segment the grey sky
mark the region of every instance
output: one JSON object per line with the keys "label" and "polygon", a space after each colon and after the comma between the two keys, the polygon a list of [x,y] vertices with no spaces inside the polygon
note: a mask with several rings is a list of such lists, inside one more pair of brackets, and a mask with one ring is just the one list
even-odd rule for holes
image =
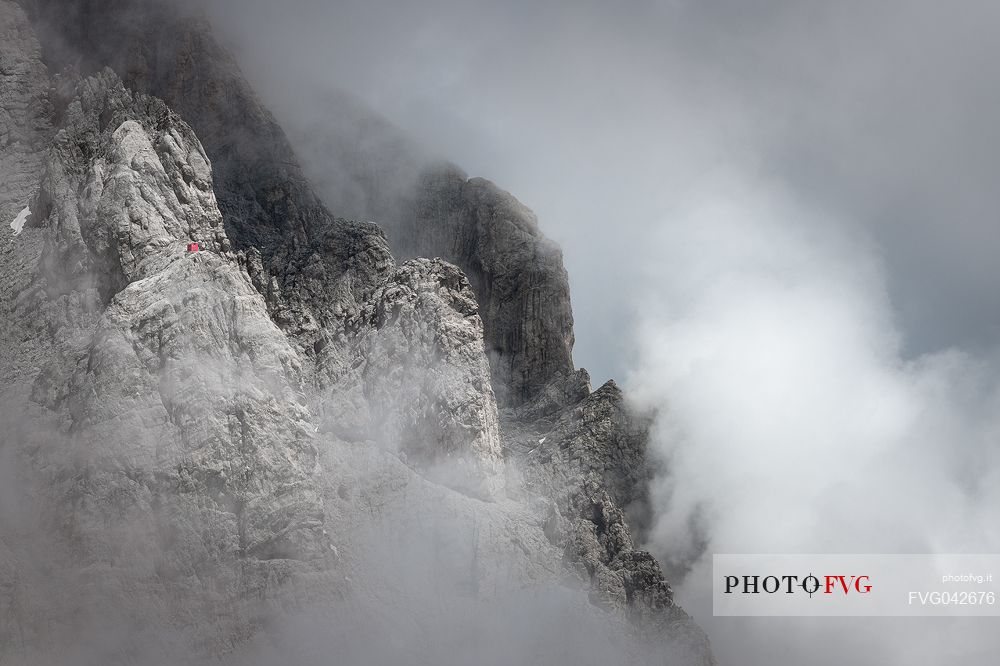
{"label": "grey sky", "polygon": [[620,336],[630,303],[619,295],[636,287],[636,256],[653,258],[657,249],[642,241],[652,225],[671,224],[670,212],[709,171],[733,168],[779,180],[801,198],[872,235],[880,250],[909,351],[922,352],[950,345],[993,346],[1000,332],[1000,303],[991,292],[999,269],[993,255],[1000,243],[994,175],[1000,171],[1000,75],[994,66],[1000,49],[993,37],[1000,7],[990,2],[704,2],[432,2],[428,3],[295,0],[285,3],[215,0],[210,6],[253,78],[286,123],[311,122],[309,114],[323,110],[309,102],[323,85],[348,89],[416,138],[475,174],[490,177],[538,211],[544,230],[563,245],[574,286],[579,361],[601,378],[622,373],[628,351]]}

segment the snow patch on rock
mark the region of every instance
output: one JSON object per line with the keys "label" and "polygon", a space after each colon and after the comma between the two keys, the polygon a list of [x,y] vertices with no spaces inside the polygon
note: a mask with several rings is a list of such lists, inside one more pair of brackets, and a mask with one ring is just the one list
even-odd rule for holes
{"label": "snow patch on rock", "polygon": [[26,222],[31,214],[30,207],[26,206],[10,224],[10,226],[13,231],[15,236],[19,235],[22,231]]}

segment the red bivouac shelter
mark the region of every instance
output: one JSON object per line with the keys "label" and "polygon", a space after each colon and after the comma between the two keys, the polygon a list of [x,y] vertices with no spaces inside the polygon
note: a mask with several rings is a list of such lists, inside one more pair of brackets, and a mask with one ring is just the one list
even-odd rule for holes
{"label": "red bivouac shelter", "polygon": [[199,250],[199,244],[197,243],[188,243],[187,248],[188,252],[198,252]]}

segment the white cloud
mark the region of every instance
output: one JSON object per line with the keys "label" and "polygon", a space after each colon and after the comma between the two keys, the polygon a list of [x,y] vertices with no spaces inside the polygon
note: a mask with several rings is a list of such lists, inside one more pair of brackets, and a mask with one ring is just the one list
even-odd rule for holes
{"label": "white cloud", "polygon": [[[834,641],[843,624],[802,623],[803,631],[791,632],[779,623],[747,622],[742,626],[710,620],[711,552],[998,552],[1000,533],[995,521],[999,472],[1000,395],[992,362],[954,349],[909,360],[901,358],[898,333],[875,246],[820,213],[803,206],[775,183],[732,176],[709,183],[680,207],[672,223],[663,227],[656,246],[665,253],[650,265],[637,342],[641,361],[628,381],[639,404],[659,408],[654,450],[670,471],[651,488],[657,515],[650,537],[654,551],[667,559],[694,561],[694,572],[679,584],[679,597],[711,630],[720,656],[771,664],[769,645],[790,655],[786,663],[808,663],[818,633],[829,654],[839,655],[839,663],[904,663],[898,633],[866,637],[885,650],[864,654],[860,641]],[[920,643],[921,625],[914,623],[896,628],[913,645]],[[930,653],[943,658],[955,654],[957,645],[945,639]],[[980,646],[992,636],[980,631],[962,641],[970,647]]]}

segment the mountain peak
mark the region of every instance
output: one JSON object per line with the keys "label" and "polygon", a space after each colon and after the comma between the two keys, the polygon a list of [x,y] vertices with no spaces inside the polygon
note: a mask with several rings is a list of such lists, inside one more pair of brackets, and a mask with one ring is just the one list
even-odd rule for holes
{"label": "mountain peak", "polygon": [[[0,613],[0,659],[72,664],[93,657],[107,663],[187,662],[229,656],[242,662],[276,648],[281,662],[308,663],[310,645],[357,662],[463,663],[469,639],[486,652],[498,634],[510,638],[505,654],[526,663],[548,653],[635,663],[661,663],[665,649],[681,663],[712,664],[705,637],[677,607],[656,560],[636,548],[632,535],[646,498],[646,423],[629,412],[614,384],[591,393],[588,375],[572,366],[573,331],[568,282],[559,248],[543,236],[533,213],[496,185],[435,162],[414,185],[382,201],[389,219],[362,223],[334,216],[314,192],[282,130],[210,32],[161,3],[32,0],[22,9],[0,0],[4,31],[0,128],[6,180],[0,210],[12,218],[28,204],[32,212],[22,233],[2,238],[0,413],[11,428],[3,445],[3,492],[20,508],[30,500],[32,521],[0,510],[0,587],[17,601]],[[522,622],[540,603],[552,624],[544,638]],[[302,626],[322,626],[313,642],[293,640]]]}

